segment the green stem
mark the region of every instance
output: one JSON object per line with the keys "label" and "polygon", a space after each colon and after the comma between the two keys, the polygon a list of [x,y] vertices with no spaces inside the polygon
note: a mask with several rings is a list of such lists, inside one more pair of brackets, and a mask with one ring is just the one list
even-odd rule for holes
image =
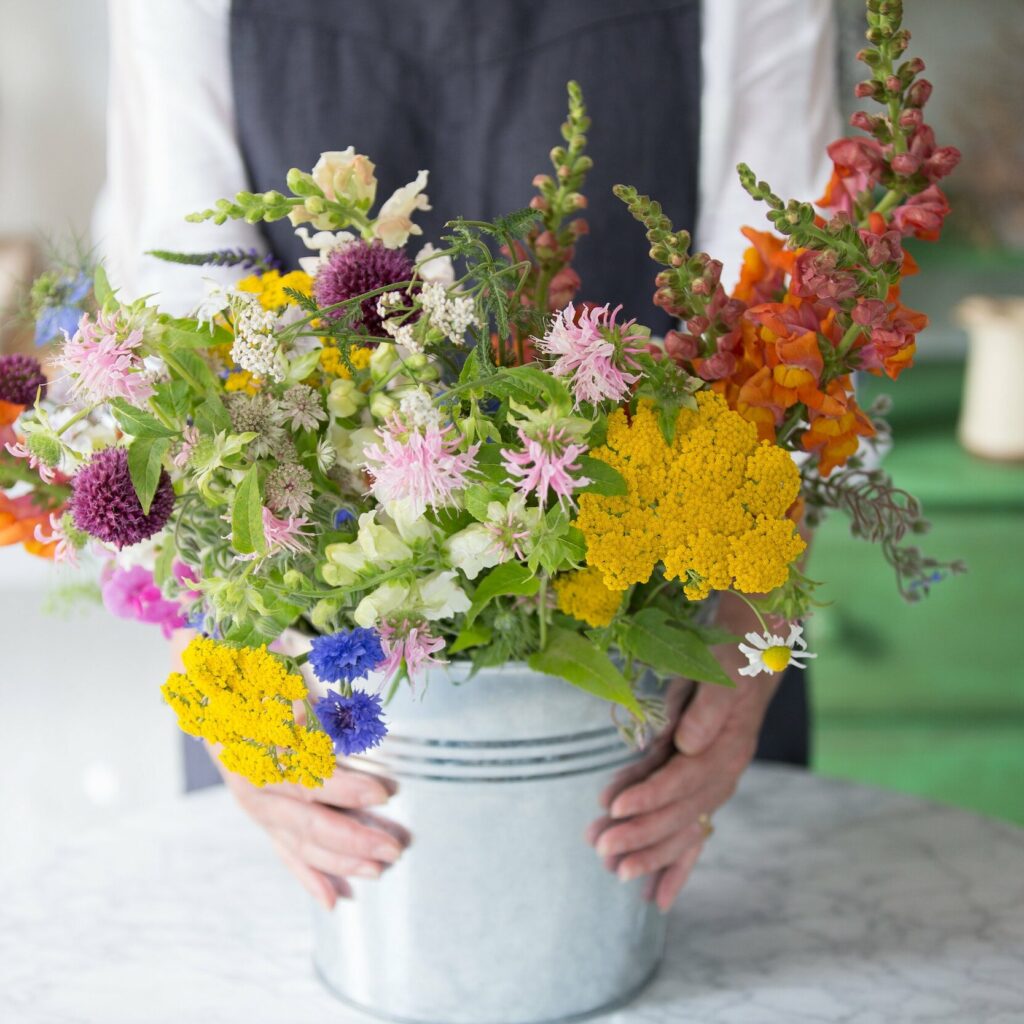
{"label": "green stem", "polygon": [[742,601],[749,607],[756,617],[764,633],[770,632],[763,616],[759,609],[742,593],[735,590],[729,591]]}
{"label": "green stem", "polygon": [[844,359],[852,347],[857,338],[863,331],[863,326],[854,322],[849,326],[840,340],[839,344],[836,349],[836,355],[839,360]]}
{"label": "green stem", "polygon": [[548,612],[547,605],[548,577],[547,574],[542,574],[539,587],[538,594],[539,632],[539,647],[542,651],[546,649],[547,641]]}
{"label": "green stem", "polygon": [[88,416],[98,405],[94,404],[86,407],[80,410],[68,420],[56,431],[56,435],[59,437],[71,426]]}

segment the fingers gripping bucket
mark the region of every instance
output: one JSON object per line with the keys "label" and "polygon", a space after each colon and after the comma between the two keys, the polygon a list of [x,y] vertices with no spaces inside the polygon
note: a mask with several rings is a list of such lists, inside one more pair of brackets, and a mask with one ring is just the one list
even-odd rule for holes
{"label": "fingers gripping bucket", "polygon": [[584,839],[585,828],[599,813],[598,794],[634,756],[613,726],[608,705],[559,679],[538,674],[518,663],[469,674],[467,665],[432,672],[415,697],[404,687],[388,707],[390,734],[381,747],[348,764],[395,780],[399,790],[383,812],[410,831],[413,842],[400,861],[377,881],[353,881],[354,900],[339,900],[334,912],[316,908],[315,965],[324,982],[342,999],[383,1018],[428,1024],[522,1024],[569,1019],[626,1001],[653,975],[663,951],[666,921],[642,896],[643,880],[620,884]]}

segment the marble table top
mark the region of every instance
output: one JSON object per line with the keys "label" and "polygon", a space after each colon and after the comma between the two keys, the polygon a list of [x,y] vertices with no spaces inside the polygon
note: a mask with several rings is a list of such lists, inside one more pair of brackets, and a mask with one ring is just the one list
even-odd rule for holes
{"label": "marble table top", "polygon": [[[799,1022],[1001,1024],[1024,1021],[1024,830],[952,809],[787,769],[754,767],[734,800],[716,819],[716,833],[674,912],[667,959],[656,981],[629,1007],[596,1019],[602,1024],[791,1024]],[[183,1022],[368,1023],[323,990],[310,968],[310,932],[305,896],[278,865],[269,845],[219,789],[153,807],[110,830],[75,836],[30,873],[0,877],[0,1021],[18,1024],[179,1024]]]}

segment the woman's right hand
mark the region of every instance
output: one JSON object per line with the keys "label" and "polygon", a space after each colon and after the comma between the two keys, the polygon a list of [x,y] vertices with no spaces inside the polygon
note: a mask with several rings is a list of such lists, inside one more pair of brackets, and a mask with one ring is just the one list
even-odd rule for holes
{"label": "woman's right hand", "polygon": [[267,831],[281,859],[302,885],[327,909],[332,908],[338,896],[352,897],[346,878],[376,878],[400,857],[410,837],[398,825],[367,812],[386,803],[392,794],[385,782],[372,776],[339,767],[319,790],[286,783],[257,787],[242,776],[226,770],[216,762],[227,787],[244,811]]}

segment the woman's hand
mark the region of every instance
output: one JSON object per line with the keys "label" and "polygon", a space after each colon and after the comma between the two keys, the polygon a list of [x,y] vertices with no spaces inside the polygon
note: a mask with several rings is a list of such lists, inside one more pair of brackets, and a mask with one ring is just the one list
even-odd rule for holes
{"label": "woman's hand", "polygon": [[352,897],[346,878],[375,878],[396,861],[409,841],[408,835],[398,825],[369,813],[367,809],[382,806],[392,795],[386,783],[374,777],[339,767],[319,790],[291,784],[277,784],[260,787],[218,765],[226,785],[243,810],[267,831],[281,859],[303,886],[327,909],[332,908],[338,896]]}
{"label": "woman's hand", "polygon": [[[649,875],[645,895],[665,913],[673,904],[698,859],[710,831],[710,816],[730,799],[755,752],[762,722],[781,677],[751,678],[737,674],[747,660],[734,646],[715,650],[721,664],[736,685],[732,688],[700,682],[683,708],[692,683],[671,683],[667,701],[669,726],[652,744],[647,756],[622,772],[600,797],[606,813],[591,825],[586,836],[608,867],[623,881]],[[737,633],[756,627],[748,620],[748,609],[732,607],[719,616],[719,623]]]}

